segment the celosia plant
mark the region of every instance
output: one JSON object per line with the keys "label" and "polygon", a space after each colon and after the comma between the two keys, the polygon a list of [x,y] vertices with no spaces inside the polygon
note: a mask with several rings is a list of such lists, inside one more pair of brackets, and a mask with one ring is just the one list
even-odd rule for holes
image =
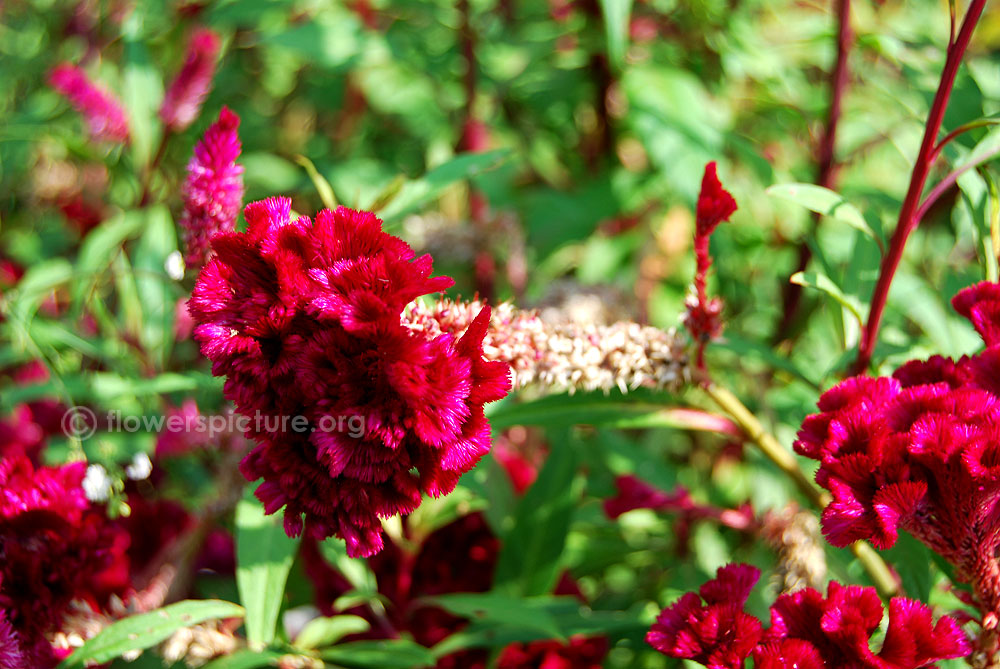
{"label": "celosia plant", "polygon": [[971,584],[982,612],[1000,616],[1000,563],[996,560],[1000,539],[995,529],[1000,506],[998,457],[1000,420],[1000,366],[1000,284],[983,282],[959,292],[952,301],[956,310],[971,321],[987,346],[982,352],[956,360],[939,356],[907,362],[890,377],[853,377],[827,391],[818,401],[821,413],[806,418],[794,447],[803,455],[821,461],[815,480],[832,494],[833,500],[823,513],[823,532],[834,546],[844,546],[863,538],[883,549],[892,546],[903,528],[954,565],[958,578]]}
{"label": "celosia plant", "polygon": [[49,75],[49,82],[52,88],[68,99],[71,104],[86,120],[91,135],[96,139],[115,142],[126,142],[129,138],[129,123],[122,105],[110,92],[91,81],[84,71],[76,66],[65,63],[54,68]]}
{"label": "celosia plant", "polygon": [[[481,349],[491,313],[484,307],[461,338],[411,328],[402,318],[404,307],[417,297],[445,289],[453,282],[447,277],[431,277],[431,257],[416,257],[403,241],[381,231],[381,222],[372,214],[341,208],[321,211],[314,222],[304,217],[291,220],[289,199],[275,198],[246,206],[247,232],[222,234],[212,240],[216,255],[200,274],[190,304],[202,352],[213,361],[213,374],[227,376],[226,394],[251,421],[250,434],[259,444],[240,464],[247,480],[265,479],[256,492],[270,514],[284,507],[285,531],[294,536],[304,529],[315,539],[334,535],[345,538],[350,556],[372,555],[382,548],[380,519],[415,510],[423,493],[438,496],[452,491],[461,475],[473,467],[490,446],[489,424],[483,413],[483,404],[502,398],[510,387],[506,363],[485,361]],[[301,417],[309,423],[295,427],[287,419]]]}
{"label": "celosia plant", "polygon": [[945,616],[934,623],[930,608],[914,600],[894,598],[889,602],[888,629],[879,651],[872,651],[870,638],[879,628],[883,615],[883,605],[874,589],[830,582],[827,597],[810,588],[780,596],[771,607],[771,626],[766,630],[760,620],[744,611],[747,599],[760,574],[754,566],[736,564],[720,568],[715,579],[702,585],[698,594],[688,592],[678,602],[663,610],[647,636],[647,641],[661,652],[672,657],[690,659],[712,669],[743,669],[747,658],[753,657],[754,667],[820,669],[827,667],[870,667],[874,669],[916,669],[930,666],[938,660],[965,656],[970,649],[967,639],[955,620]]}

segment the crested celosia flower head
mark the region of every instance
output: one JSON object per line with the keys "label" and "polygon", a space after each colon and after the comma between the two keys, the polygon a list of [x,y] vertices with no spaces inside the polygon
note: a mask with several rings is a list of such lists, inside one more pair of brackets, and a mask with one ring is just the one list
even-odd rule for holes
{"label": "crested celosia flower head", "polygon": [[1000,569],[996,557],[1000,544],[1000,535],[995,530],[1000,509],[1000,363],[1000,285],[984,282],[960,292],[952,302],[958,312],[970,319],[988,346],[983,352],[956,360],[936,356],[926,361],[909,361],[890,378],[854,377],[827,391],[819,400],[820,413],[805,419],[795,446],[799,453],[821,462],[815,480],[831,493],[833,500],[823,513],[823,532],[838,547],[863,538],[884,549],[892,545],[903,528],[957,567],[958,577],[971,583],[983,611],[1000,612]]}
{"label": "crested celosia flower head", "polygon": [[128,547],[128,536],[108,520],[102,508],[93,506],[87,500],[82,487],[86,466],[83,462],[56,467],[35,467],[24,455],[0,458],[0,572],[0,608],[26,648],[45,648],[44,635],[57,631],[72,602],[82,602],[97,610],[105,604],[109,596],[126,591],[128,574],[125,552]]}
{"label": "crested celosia flower head", "polygon": [[57,66],[49,73],[49,83],[52,88],[67,98],[74,108],[85,118],[92,136],[96,139],[117,142],[126,142],[129,138],[129,126],[127,117],[121,104],[110,92],[91,81],[81,68],[65,63]]}
{"label": "crested celosia flower head", "polygon": [[165,125],[175,132],[184,130],[197,118],[205,98],[210,90],[220,47],[220,37],[209,29],[199,29],[192,36],[184,65],[166,92],[159,114]]}
{"label": "crested celosia flower head", "polygon": [[243,166],[235,163],[241,151],[241,145],[237,132],[240,120],[236,114],[224,106],[217,121],[208,128],[203,138],[195,147],[193,156],[187,167],[188,174],[184,187],[184,209],[180,222],[185,249],[185,261],[188,267],[199,268],[206,262],[211,250],[210,246],[211,238],[217,233],[234,231],[243,196]]}
{"label": "crested celosia flower head", "polygon": [[417,297],[442,290],[453,283],[446,277],[431,277],[431,257],[416,258],[405,242],[381,231],[381,221],[371,214],[343,208],[321,211],[313,221],[305,217],[291,220],[289,199],[273,198],[246,206],[247,233],[225,233],[212,240],[216,255],[200,274],[190,304],[202,352],[213,361],[213,373],[227,376],[225,392],[240,412],[252,418],[249,433],[259,444],[240,464],[248,480],[265,479],[256,492],[270,514],[285,506],[285,530],[294,535],[304,527],[316,539],[334,535],[345,538],[351,556],[371,555],[382,548],[380,519],[415,510],[423,493],[438,496],[449,492],[490,448],[490,430],[482,406],[505,395],[510,385],[508,365],[483,359],[482,344],[491,315],[485,307],[461,337],[410,328],[403,318],[403,308]]}
{"label": "crested celosia flower head", "polygon": [[771,607],[771,627],[765,631],[760,621],[743,610],[749,593],[759,576],[758,569],[745,565],[728,565],[719,569],[716,578],[703,585],[699,594],[688,593],[672,606],[663,611],[647,636],[647,642],[668,656],[694,660],[712,669],[743,669],[746,659],[752,655],[755,667],[774,669],[789,667],[816,669],[827,667],[868,667],[880,669],[915,669],[932,666],[935,661],[968,655],[970,649],[967,639],[955,619],[943,615],[935,624],[930,608],[920,602],[894,597],[889,604],[888,630],[878,654],[871,650],[871,636],[879,629],[883,616],[883,605],[874,589],[830,582],[827,598],[811,587],[780,596]]}

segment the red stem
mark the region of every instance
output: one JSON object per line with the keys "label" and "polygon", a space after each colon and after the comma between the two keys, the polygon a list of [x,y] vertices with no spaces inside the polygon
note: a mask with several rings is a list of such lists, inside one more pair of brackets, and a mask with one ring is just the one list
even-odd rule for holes
{"label": "red stem", "polygon": [[977,23],[985,7],[986,0],[972,0],[957,37],[948,50],[941,81],[930,110],[923,139],[911,177],[910,183],[888,251],[882,262],[879,277],[872,296],[868,320],[864,328],[860,342],[858,356],[851,370],[851,374],[860,374],[869,367],[890,286],[901,259],[908,238],[919,223],[918,208],[931,166],[934,149],[957,73]]}
{"label": "red stem", "polygon": [[[816,184],[825,188],[833,188],[835,184],[837,167],[835,159],[835,145],[838,126],[842,111],[842,102],[849,79],[848,60],[849,53],[854,40],[854,35],[850,25],[850,0],[837,0],[836,7],[838,20],[837,57],[834,67],[830,74],[830,104],[823,135],[817,149],[817,173]],[[783,303],[782,318],[775,333],[775,343],[780,342],[795,320],[801,302],[802,286],[786,281],[783,290]],[[804,271],[807,267],[812,255],[809,245],[804,241],[799,245],[797,266],[793,274]],[[817,214],[814,218],[814,226],[818,225],[820,218]]]}

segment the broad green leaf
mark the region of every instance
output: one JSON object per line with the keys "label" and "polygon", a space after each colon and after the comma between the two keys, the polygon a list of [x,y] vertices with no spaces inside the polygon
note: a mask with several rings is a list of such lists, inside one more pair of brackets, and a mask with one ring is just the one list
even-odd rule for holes
{"label": "broad green leaf", "polygon": [[516,425],[568,426],[581,424],[609,426],[623,428],[644,428],[665,427],[718,432],[735,435],[741,433],[729,419],[699,410],[667,406],[650,401],[634,400],[618,392],[609,396],[598,392],[567,395],[553,395],[525,402],[505,402],[489,415],[491,426],[497,430]]}
{"label": "broad green leaf", "polygon": [[845,308],[857,319],[859,326],[863,324],[863,318],[861,314],[863,308],[857,297],[847,295],[826,275],[813,272],[798,272],[790,278],[790,282],[806,287],[813,288],[825,293]]}
{"label": "broad green leaf", "polygon": [[415,669],[434,666],[436,660],[433,654],[425,647],[408,640],[398,639],[381,641],[360,641],[337,645],[325,650],[321,654],[323,659],[345,667],[362,669]]}
{"label": "broad green leaf", "polygon": [[317,191],[321,201],[325,207],[332,210],[336,208],[337,202],[333,189],[328,180],[320,174],[311,160],[301,154],[295,157],[296,162],[304,168]]}
{"label": "broad green leaf", "polygon": [[498,559],[494,580],[494,590],[518,596],[547,595],[555,585],[562,566],[561,559],[580,488],[577,484],[577,455],[568,442],[554,441],[552,449],[535,482],[518,503],[514,515],[514,524],[501,538],[502,548]]}
{"label": "broad green leaf", "polygon": [[246,610],[246,630],[248,642],[253,649],[262,648],[274,640],[275,626],[284,596],[284,589],[299,541],[285,535],[281,513],[266,516],[262,505],[248,489],[247,495],[238,503],[235,516],[237,552],[237,584],[241,600]]}
{"label": "broad green leaf", "polygon": [[308,650],[332,645],[347,635],[364,632],[370,629],[370,623],[363,618],[353,615],[341,615],[330,617],[319,617],[309,621],[295,639],[293,644],[298,648]]}
{"label": "broad green leaf", "polygon": [[111,624],[75,651],[59,665],[58,669],[68,669],[84,666],[84,662],[89,661],[99,664],[107,662],[130,651],[149,648],[168,638],[179,629],[192,626],[207,620],[242,617],[244,613],[243,607],[233,603],[219,600],[185,600],[148,613],[129,617]]}
{"label": "broad green leaf", "polygon": [[459,155],[427,172],[423,177],[407,182],[398,193],[379,213],[380,217],[387,221],[402,216],[433,200],[447,187],[457,182],[468,179],[496,167],[511,154],[507,148],[480,153],[467,153]]}
{"label": "broad green leaf", "polygon": [[798,204],[812,211],[841,221],[855,228],[869,236],[881,245],[882,242],[866,221],[860,211],[839,194],[826,188],[812,184],[800,183],[790,183],[771,186],[765,191],[768,195]]}
{"label": "broad green leaf", "polygon": [[499,592],[486,593],[453,593],[427,598],[427,601],[439,606],[459,616],[496,625],[534,629],[548,638],[562,639],[563,635],[555,619],[545,608],[545,604],[550,603],[552,598],[548,596],[523,598],[515,597]]}
{"label": "broad green leaf", "polygon": [[626,52],[628,45],[632,0],[599,0],[604,20],[609,60],[615,68],[620,69],[624,66]]}

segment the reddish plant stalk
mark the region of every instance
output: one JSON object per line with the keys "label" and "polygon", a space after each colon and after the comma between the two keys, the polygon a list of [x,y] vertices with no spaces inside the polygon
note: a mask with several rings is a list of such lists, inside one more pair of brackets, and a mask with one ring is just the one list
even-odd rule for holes
{"label": "reddish plant stalk", "polygon": [[[817,149],[817,185],[831,189],[835,187],[837,168],[835,157],[835,148],[838,125],[842,112],[842,102],[849,79],[848,56],[854,41],[854,34],[850,24],[851,0],[837,0],[838,33],[837,40],[838,48],[836,62],[830,74],[830,104],[824,131]],[[783,289],[783,303],[782,318],[775,332],[775,343],[780,342],[785,336],[795,319],[801,302],[802,286],[786,280]],[[812,255],[811,248],[804,240],[799,246],[797,264],[794,273],[805,271]],[[819,224],[820,216],[814,215],[814,227]]]}
{"label": "reddish plant stalk", "polygon": [[919,207],[922,195],[933,160],[937,139],[959,67],[977,24],[984,10],[986,0],[972,0],[957,37],[949,47],[938,90],[933,100],[920,149],[913,169],[910,182],[888,250],[882,262],[878,279],[872,297],[868,318],[862,333],[857,359],[851,369],[851,374],[859,374],[866,370],[871,360],[890,286],[901,259],[908,237],[920,222]]}

